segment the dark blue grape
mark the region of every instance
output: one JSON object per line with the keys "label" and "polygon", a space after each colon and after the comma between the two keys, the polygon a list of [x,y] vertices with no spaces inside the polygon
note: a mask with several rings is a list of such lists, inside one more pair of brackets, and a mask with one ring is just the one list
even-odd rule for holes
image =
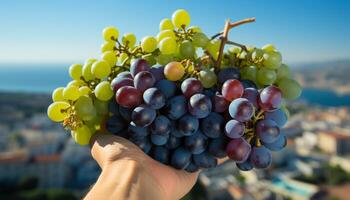
{"label": "dark blue grape", "polygon": [[246,99],[254,105],[257,110],[259,108],[258,103],[259,94],[258,90],[257,90],[254,88],[246,88],[243,93],[242,98],[245,98]]}
{"label": "dark blue grape", "polygon": [[263,146],[259,146],[261,147],[253,147],[251,153],[250,157],[250,161],[253,165],[254,167],[259,169],[266,168],[271,164],[272,158],[270,151],[265,147]]}
{"label": "dark blue grape", "polygon": [[118,77],[123,78],[128,78],[133,79],[133,77],[129,71],[125,71],[120,73],[116,76]]}
{"label": "dark blue grape", "polygon": [[168,164],[169,163],[170,155],[170,151],[166,148],[163,146],[156,146],[152,148],[152,152],[151,154],[152,158],[153,158],[158,161],[164,164]]}
{"label": "dark blue grape", "polygon": [[272,143],[263,143],[263,145],[267,148],[272,151],[279,151],[283,149],[287,144],[287,139],[284,133],[282,132],[278,137],[276,141]]}
{"label": "dark blue grape", "polygon": [[212,168],[216,166],[217,166],[217,160],[214,156],[209,153],[205,151],[206,152],[200,153],[202,154],[193,155],[193,159],[195,164],[200,168]]}
{"label": "dark blue grape", "polygon": [[197,118],[204,118],[208,116],[211,112],[212,108],[212,104],[210,98],[202,94],[194,94],[190,99],[188,103],[188,109],[191,114]]}
{"label": "dark blue grape", "polygon": [[130,122],[130,123],[128,127],[128,135],[131,137],[144,137],[148,135],[149,133],[148,129],[146,127],[142,127],[138,126],[135,124],[133,123],[135,122]]}
{"label": "dark blue grape", "polygon": [[169,119],[163,115],[158,115],[154,121],[155,122],[151,125],[151,129],[152,133],[160,135],[168,135],[170,133],[171,129],[171,123]]}
{"label": "dark blue grape", "polygon": [[123,119],[118,116],[113,116],[111,117],[107,120],[106,125],[107,130],[111,133],[116,134],[121,131],[125,128],[125,123]]}
{"label": "dark blue grape", "polygon": [[180,118],[177,125],[177,130],[182,132],[184,134],[182,135],[188,136],[192,135],[196,132],[197,132],[199,126],[199,122],[198,119],[193,116],[187,114]]}
{"label": "dark blue grape", "polygon": [[190,136],[185,137],[183,146],[187,149],[193,154],[199,154],[205,151],[206,148],[208,143],[207,142],[207,138],[201,131],[197,131],[196,133]]}
{"label": "dark blue grape", "polygon": [[176,93],[176,84],[174,82],[164,79],[159,81],[158,81],[155,86],[157,88],[167,97],[165,98],[169,98],[175,95]]}
{"label": "dark blue grape", "polygon": [[248,88],[252,88],[257,89],[257,86],[256,85],[253,81],[249,80],[241,80],[241,82],[243,86],[245,89]]}
{"label": "dark blue grape", "polygon": [[238,121],[234,119],[227,122],[225,128],[225,132],[226,136],[232,139],[236,139],[241,137],[244,133],[244,131],[245,127],[243,123]]}
{"label": "dark blue grape", "polygon": [[242,171],[249,171],[253,169],[253,166],[249,159],[248,158],[245,162],[241,163],[236,163],[236,166]]}
{"label": "dark blue grape", "polygon": [[187,102],[186,101],[185,97],[181,95],[177,96],[175,96],[171,98],[167,101],[166,105],[163,110],[163,111],[170,119],[174,120],[178,119],[184,115],[187,112],[186,107]]}
{"label": "dark blue grape", "polygon": [[280,130],[276,122],[272,120],[269,119],[259,120],[256,126],[256,131],[257,135],[262,142],[265,143],[272,143],[276,141],[280,134]]}
{"label": "dark blue grape", "polygon": [[122,107],[124,106],[119,106],[119,112],[123,119],[129,122],[131,121],[131,116],[133,109]]}
{"label": "dark blue grape", "polygon": [[111,133],[114,135],[128,139],[129,138],[129,134],[127,129],[125,129],[121,130],[122,131],[115,133]]}
{"label": "dark blue grape", "polygon": [[171,135],[175,137],[180,138],[185,136],[183,132],[178,130],[177,128],[177,124],[176,121],[172,120],[171,123]]}
{"label": "dark blue grape", "polygon": [[230,116],[234,119],[235,119],[241,122],[245,122],[249,120],[250,120],[254,113],[254,109],[253,104],[248,101],[247,99],[243,98],[239,98],[234,100],[230,103],[229,110]]}
{"label": "dark blue grape", "polygon": [[179,147],[182,143],[182,139],[174,136],[172,133],[172,131],[166,145],[166,148],[171,149],[175,149]]}
{"label": "dark blue grape", "polygon": [[153,109],[149,108],[145,106],[139,106],[134,109],[131,116],[131,120],[138,126],[144,127],[148,126],[155,120],[156,116],[156,111]]}
{"label": "dark blue grape", "polygon": [[154,65],[150,68],[149,72],[150,71],[156,79],[156,81],[163,80],[161,79],[165,79],[164,72],[164,66],[157,64],[155,65]]}
{"label": "dark blue grape", "polygon": [[220,138],[212,139],[209,143],[208,148],[208,152],[214,156],[218,158],[223,158],[227,156],[226,149],[226,148],[228,141],[225,137],[218,137]]}
{"label": "dark blue grape", "polygon": [[287,114],[281,109],[279,109],[269,112],[265,112],[264,115],[264,119],[270,119],[276,122],[279,127],[281,128],[285,125],[288,120]]}
{"label": "dark blue grape", "polygon": [[113,114],[111,115],[115,115],[119,116],[120,115],[119,110],[119,105],[115,102],[117,101],[113,101],[113,100],[109,102],[108,107],[109,113]]}
{"label": "dark blue grape", "polygon": [[143,94],[143,99],[147,106],[148,106],[153,109],[159,109],[163,107],[165,105],[166,99],[165,95],[157,88],[148,88]]}
{"label": "dark blue grape", "polygon": [[149,140],[148,137],[131,137],[129,140],[135,144],[137,146],[144,152],[147,154],[150,150],[152,146],[152,145]]}
{"label": "dark blue grape", "polygon": [[218,81],[221,85],[222,84],[227,80],[231,79],[235,79],[239,80],[240,78],[240,72],[237,68],[233,67],[230,67],[228,68],[223,69],[219,72],[218,77]]}
{"label": "dark blue grape", "polygon": [[149,71],[150,68],[147,61],[143,59],[138,58],[140,59],[135,59],[131,64],[130,68],[130,72],[133,77],[137,76],[135,75],[142,71]]}
{"label": "dark blue grape", "polygon": [[191,161],[189,165],[185,168],[185,171],[192,173],[196,172],[200,169],[199,168],[194,162],[195,161]]}
{"label": "dark blue grape", "polygon": [[161,135],[152,133],[151,136],[151,141],[154,145],[161,146],[166,144],[169,138],[169,135]]}
{"label": "dark blue grape", "polygon": [[203,90],[203,92],[202,93],[207,96],[211,98],[215,95],[217,95],[215,94],[219,91],[215,88],[211,88]]}
{"label": "dark blue grape", "polygon": [[181,147],[177,149],[173,152],[173,153],[171,157],[171,166],[172,166],[177,169],[184,169],[190,164],[191,160],[192,153],[187,150]]}
{"label": "dark blue grape", "polygon": [[200,123],[201,125],[201,129],[205,135],[209,137],[210,138],[216,138],[220,137],[223,133],[223,129],[225,121],[223,117],[220,115],[216,113],[210,113],[208,117],[204,118]]}

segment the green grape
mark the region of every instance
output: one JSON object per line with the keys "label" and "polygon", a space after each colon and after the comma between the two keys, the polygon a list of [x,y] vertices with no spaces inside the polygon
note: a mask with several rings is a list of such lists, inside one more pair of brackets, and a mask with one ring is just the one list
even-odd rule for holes
{"label": "green grape", "polygon": [[228,49],[228,52],[231,54],[239,54],[240,53],[242,49],[239,47],[232,47]]}
{"label": "green grape", "polygon": [[108,62],[110,66],[115,66],[116,62],[117,62],[118,58],[116,54],[116,52],[112,51],[108,51],[104,52],[101,56],[101,59]]}
{"label": "green grape", "polygon": [[119,36],[119,32],[118,29],[114,28],[116,27],[108,26],[110,27],[106,27],[103,31],[103,37],[105,41],[113,41],[117,40],[118,36]]}
{"label": "green grape", "polygon": [[79,87],[84,86],[87,84],[81,80],[73,80],[71,81],[66,85],[69,86],[73,85]]}
{"label": "green grape", "polygon": [[90,127],[92,127],[99,126],[102,122],[103,119],[101,115],[95,115],[91,120],[85,121],[85,124]]}
{"label": "green grape", "polygon": [[201,28],[198,26],[191,26],[187,29],[190,30],[194,33],[197,33],[202,32]]}
{"label": "green grape", "polygon": [[186,40],[182,42],[181,43],[179,47],[180,53],[184,58],[193,58],[195,53],[195,49],[191,41],[187,40]]}
{"label": "green grape", "polygon": [[199,47],[205,48],[209,42],[210,41],[209,39],[204,33],[198,32],[199,33],[195,33],[193,36],[193,41],[192,41],[194,46]]}
{"label": "green grape", "polygon": [[273,70],[264,68],[260,68],[257,73],[257,77],[256,77],[259,84],[264,85],[270,85],[274,83],[276,79],[276,72]]}
{"label": "green grape", "polygon": [[277,70],[277,79],[279,80],[283,78],[289,78],[290,76],[290,72],[289,67],[285,64],[281,64],[281,65]]}
{"label": "green grape", "polygon": [[108,105],[108,101],[102,101],[97,99],[94,101],[94,105],[98,114],[101,115],[105,115],[109,113]]}
{"label": "green grape", "polygon": [[264,51],[260,49],[257,49],[253,50],[253,51],[251,55],[251,57],[254,61],[258,61],[263,58],[264,52]]}
{"label": "green grape", "polygon": [[94,77],[101,79],[102,79],[108,76],[111,72],[111,68],[110,64],[106,61],[102,60],[103,61],[98,61],[94,62],[91,68],[91,73],[92,73]]}
{"label": "green grape", "polygon": [[88,145],[92,136],[91,130],[90,130],[88,126],[84,125],[82,125],[76,129],[72,135],[74,135],[74,138],[77,144],[78,143],[80,145],[85,146],[83,145]]}
{"label": "green grape", "polygon": [[263,65],[267,68],[272,69],[278,69],[280,66],[282,62],[282,57],[280,53],[278,52],[270,52],[268,53],[264,53],[263,57],[264,57]]}
{"label": "green grape", "polygon": [[93,119],[93,118],[96,114],[96,110],[94,106],[91,98],[87,96],[81,96],[76,102],[74,105],[75,110],[77,114],[82,120],[87,121]]}
{"label": "green grape", "polygon": [[74,85],[70,85],[66,87],[63,91],[63,96],[65,100],[69,100],[73,101],[77,100],[80,96],[79,87]]}
{"label": "green grape", "polygon": [[177,49],[177,44],[175,40],[176,39],[174,39],[170,37],[165,37],[167,38],[162,39],[160,43],[159,44],[159,48],[161,52],[161,53],[166,54],[172,54],[176,53]]}
{"label": "green grape", "polygon": [[257,67],[253,65],[249,66],[247,66],[243,68],[242,69],[241,71],[241,75],[243,79],[247,79],[255,82],[256,81]]}
{"label": "green grape", "polygon": [[262,50],[266,52],[272,52],[276,51],[276,49],[274,45],[270,44],[266,44],[266,45],[262,47]]}
{"label": "green grape", "polygon": [[79,88],[80,96],[86,95],[90,95],[92,93],[91,89],[87,86],[83,86]]}
{"label": "green grape", "polygon": [[119,56],[118,60],[121,65],[125,60],[126,59],[128,58],[128,54],[126,53],[121,53]]}
{"label": "green grape", "polygon": [[130,33],[127,33],[123,35],[122,40],[123,45],[130,47],[133,47],[135,45],[136,41],[136,36],[134,34]]}
{"label": "green grape", "polygon": [[69,69],[69,73],[70,77],[74,80],[80,80],[80,79],[82,75],[82,67],[84,67],[80,64],[75,64],[71,65]]}
{"label": "green grape", "polygon": [[165,54],[160,54],[156,59],[158,64],[163,65],[165,65],[172,61],[173,61],[173,57],[171,55]]}
{"label": "green grape", "polygon": [[97,61],[96,59],[88,59],[85,63],[83,67],[82,72],[83,78],[87,81],[93,80],[94,78],[93,74],[91,72],[91,68],[93,64],[93,63]]}
{"label": "green grape", "polygon": [[301,94],[302,90],[300,84],[296,81],[292,79],[286,78],[282,78],[284,79],[279,80],[277,84],[278,86],[281,90],[284,98],[289,99],[294,99],[298,98]]}
{"label": "green grape", "polygon": [[53,91],[52,96],[52,100],[55,102],[60,101],[64,101],[63,94],[64,87],[61,87],[57,88]]}
{"label": "green grape", "polygon": [[147,36],[143,38],[141,42],[141,47],[144,52],[150,53],[154,51],[157,47],[157,42],[156,38],[155,38],[151,36]]}
{"label": "green grape", "polygon": [[67,109],[70,107],[70,104],[66,102],[58,101],[53,103],[48,107],[47,114],[50,119],[55,122],[60,122],[62,121],[69,116],[68,113]]}
{"label": "green grape", "polygon": [[199,72],[199,79],[201,82],[204,88],[210,88],[214,86],[217,82],[217,78],[216,74],[212,71],[208,69],[204,69]]}
{"label": "green grape", "polygon": [[141,57],[147,61],[149,65],[153,65],[157,63],[157,61],[155,57],[153,56],[155,55],[149,54],[145,55],[144,55]]}
{"label": "green grape", "polygon": [[170,37],[174,39],[176,38],[175,35],[174,31],[172,30],[164,30],[160,32],[159,32],[157,36],[157,42],[159,42],[165,38],[168,37]]}
{"label": "green grape", "polygon": [[238,58],[243,59],[247,59],[248,55],[249,54],[245,51],[242,51],[242,53],[241,51],[238,57]]}
{"label": "green grape", "polygon": [[176,10],[173,14],[172,17],[172,21],[174,25],[178,28],[182,28],[182,26],[187,27],[190,23],[190,17],[188,13],[188,12],[183,9],[178,9],[180,10]]}
{"label": "green grape", "polygon": [[114,51],[115,46],[115,42],[113,41],[108,41],[110,42],[105,42],[105,43],[101,45],[101,52],[103,53],[107,51]]}
{"label": "green grape", "polygon": [[159,29],[160,31],[167,30],[172,30],[174,29],[174,25],[173,25],[171,20],[167,18],[166,18],[162,20],[159,25]]}
{"label": "green grape", "polygon": [[211,55],[216,60],[218,57],[219,50],[220,48],[221,40],[214,40],[210,41],[207,45],[206,48]]}
{"label": "green grape", "polygon": [[102,81],[96,86],[95,91],[96,98],[102,101],[107,101],[112,98],[113,94],[113,91],[109,82],[107,81]]}

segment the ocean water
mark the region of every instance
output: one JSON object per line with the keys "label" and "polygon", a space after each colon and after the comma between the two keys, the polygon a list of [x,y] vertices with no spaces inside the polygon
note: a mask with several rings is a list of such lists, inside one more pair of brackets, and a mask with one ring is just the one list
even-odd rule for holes
{"label": "ocean water", "polygon": [[[32,64],[24,65],[8,65],[0,64],[0,91],[23,92],[50,93],[56,88],[61,86],[65,86],[70,80],[68,73],[69,64],[50,64],[30,65]],[[317,104],[321,106],[350,106],[350,94],[344,95],[339,95],[331,90],[323,90],[317,89],[305,88],[299,100],[305,101],[312,104]]]}

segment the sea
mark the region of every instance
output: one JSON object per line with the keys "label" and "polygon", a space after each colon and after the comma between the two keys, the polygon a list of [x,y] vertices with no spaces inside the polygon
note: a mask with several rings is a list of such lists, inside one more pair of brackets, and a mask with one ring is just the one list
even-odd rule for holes
{"label": "sea", "polygon": [[[13,92],[38,93],[50,93],[57,87],[65,86],[70,80],[68,73],[69,64],[15,64],[8,65],[4,64],[0,64],[0,91]],[[335,107],[340,106],[350,106],[350,94],[340,95],[333,90],[329,90],[308,88],[304,88],[301,96],[299,100],[315,105],[330,107],[329,106]]]}

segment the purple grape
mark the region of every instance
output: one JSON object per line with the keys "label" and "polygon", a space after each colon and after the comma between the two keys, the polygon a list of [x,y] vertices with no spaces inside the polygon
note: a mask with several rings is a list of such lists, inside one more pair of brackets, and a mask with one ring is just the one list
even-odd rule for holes
{"label": "purple grape", "polygon": [[280,134],[280,130],[276,122],[272,120],[268,119],[263,119],[265,120],[260,120],[256,125],[256,131],[257,135],[262,142],[265,143],[272,143],[276,141]]}
{"label": "purple grape", "polygon": [[265,111],[272,111],[280,107],[280,106],[282,102],[282,94],[280,90],[280,89],[275,86],[269,86],[265,88],[264,88],[260,93],[258,101],[260,108]]}
{"label": "purple grape", "polygon": [[237,139],[243,136],[245,127],[243,123],[238,121],[234,119],[229,121],[228,121],[225,126],[225,130],[226,136],[232,139]]}
{"label": "purple grape", "polygon": [[263,145],[267,148],[272,151],[279,151],[283,149],[287,144],[287,139],[284,133],[280,133],[280,134],[275,142],[271,143],[263,143]]}
{"label": "purple grape", "polygon": [[138,73],[137,73],[134,79],[134,84],[135,88],[141,92],[143,92],[149,88],[153,87],[156,81],[154,77],[150,72],[146,71],[142,71]]}
{"label": "purple grape", "polygon": [[185,137],[184,141],[184,145],[183,146],[193,154],[199,154],[205,151],[205,150],[207,146],[207,138],[201,131],[197,131],[196,133],[190,136]]}
{"label": "purple grape", "polygon": [[199,126],[199,122],[198,119],[192,116],[187,114],[188,115],[185,115],[179,119],[177,126],[178,131],[182,132],[183,135],[188,136],[192,135],[196,132],[197,132]]}
{"label": "purple grape", "polygon": [[132,120],[137,126],[144,127],[148,126],[155,120],[156,116],[156,111],[153,109],[149,108],[145,106],[139,106],[134,109],[131,115],[131,118]]}
{"label": "purple grape", "polygon": [[254,105],[257,110],[259,108],[258,105],[259,91],[254,88],[246,88],[243,93],[242,98],[245,98],[246,99]]}
{"label": "purple grape", "polygon": [[213,111],[219,113],[225,112],[228,109],[230,102],[225,99],[222,95],[217,94],[212,97],[213,107]]}
{"label": "purple grape", "polygon": [[228,144],[226,148],[226,151],[229,158],[233,160],[237,163],[241,163],[246,161],[251,151],[251,146],[246,140],[242,138],[237,138],[239,139],[232,139]]}
{"label": "purple grape", "polygon": [[194,94],[190,99],[188,103],[188,109],[191,114],[197,118],[203,118],[207,117],[210,113],[212,108],[212,104],[210,98],[202,94]]}
{"label": "purple grape", "polygon": [[183,94],[186,98],[189,98],[195,94],[200,93],[203,91],[203,87],[201,83],[198,79],[194,78],[188,78],[184,80],[181,85],[181,90]]}
{"label": "purple grape", "polygon": [[187,103],[185,97],[181,95],[179,96],[175,96],[171,98],[167,101],[166,106],[162,109],[167,116],[168,117],[173,120],[176,120],[183,116],[187,112],[186,107]]}
{"label": "purple grape", "polygon": [[272,158],[271,154],[269,150],[263,146],[259,147],[253,147],[251,151],[250,157],[250,161],[253,165],[254,167],[259,169],[266,168],[271,164]]}
{"label": "purple grape", "polygon": [[160,90],[156,88],[148,88],[143,94],[143,99],[147,106],[148,106],[153,109],[157,109],[156,110],[161,108],[165,105],[166,99],[166,98]]}
{"label": "purple grape", "polygon": [[133,77],[129,71],[125,71],[120,73],[116,76],[118,77],[123,78],[128,78],[133,79]]}
{"label": "purple grape", "polygon": [[130,78],[121,77],[117,77],[113,79],[111,83],[111,87],[112,87],[114,92],[117,92],[118,89],[124,86],[134,86],[134,81]]}
{"label": "purple grape", "polygon": [[285,112],[281,109],[279,109],[272,111],[268,112],[264,112],[264,119],[270,119],[276,122],[279,127],[281,128],[285,125],[288,120],[288,118]]}
{"label": "purple grape", "polygon": [[223,69],[219,72],[218,77],[218,81],[221,85],[222,84],[226,81],[230,79],[238,79],[236,80],[240,79],[240,73],[238,69],[234,67],[230,67],[228,68]]}
{"label": "purple grape", "polygon": [[164,66],[157,64],[155,65],[153,65],[150,69],[149,71],[152,73],[156,80],[157,81],[164,79],[165,79],[164,72]]}
{"label": "purple grape", "polygon": [[246,121],[250,120],[254,113],[254,109],[253,104],[248,101],[247,99],[243,98],[239,98],[234,100],[230,103],[229,110],[230,115],[232,118],[242,122],[246,122]]}
{"label": "purple grape", "polygon": [[173,153],[171,157],[171,166],[172,166],[177,169],[184,169],[191,163],[191,159],[192,153],[187,150],[181,147],[177,149],[173,152]]}
{"label": "purple grape", "polygon": [[223,117],[221,115],[211,112],[208,117],[204,118],[200,123],[202,132],[208,137],[211,138],[217,138],[221,136],[223,132],[223,129],[225,121]]}
{"label": "purple grape", "polygon": [[130,72],[133,77],[137,76],[135,75],[142,71],[149,71],[150,68],[146,60],[142,59],[138,58],[140,59],[135,59],[133,63],[132,61],[130,68]]}
{"label": "purple grape", "polygon": [[201,168],[212,168],[217,166],[217,160],[214,156],[209,153],[205,151],[206,152],[204,152],[200,154],[193,155],[193,158],[195,165]]}

